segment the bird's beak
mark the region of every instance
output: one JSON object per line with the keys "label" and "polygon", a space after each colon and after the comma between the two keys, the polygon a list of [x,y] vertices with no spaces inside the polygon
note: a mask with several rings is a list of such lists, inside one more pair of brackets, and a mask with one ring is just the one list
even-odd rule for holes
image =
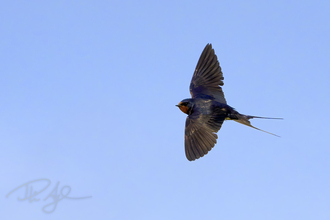
{"label": "bird's beak", "polygon": [[176,105],[174,106],[180,107],[180,105]]}

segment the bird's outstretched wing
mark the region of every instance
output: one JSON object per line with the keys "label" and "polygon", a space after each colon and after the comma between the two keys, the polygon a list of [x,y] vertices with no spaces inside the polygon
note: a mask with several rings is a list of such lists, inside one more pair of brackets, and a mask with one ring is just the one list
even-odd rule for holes
{"label": "bird's outstretched wing", "polygon": [[196,68],[191,81],[190,88],[190,92],[193,99],[204,94],[215,98],[218,102],[227,104],[221,87],[219,87],[224,85],[223,80],[224,79],[222,71],[217,58],[211,44],[207,44],[202,53],[197,64]]}
{"label": "bird's outstretched wing", "polygon": [[217,141],[218,136],[217,136],[216,132],[218,132],[221,127],[224,120],[226,116],[224,111],[220,108],[215,108],[212,114],[208,115],[203,114],[196,112],[188,116],[186,120],[185,135],[185,153],[188,160],[192,161],[199,158],[204,156],[206,154],[213,148]]}

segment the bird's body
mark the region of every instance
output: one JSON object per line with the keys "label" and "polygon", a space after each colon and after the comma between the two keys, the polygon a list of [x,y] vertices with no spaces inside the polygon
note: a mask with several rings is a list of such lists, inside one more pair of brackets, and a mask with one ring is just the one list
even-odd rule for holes
{"label": "bird's body", "polygon": [[[190,91],[192,98],[182,100],[177,106],[179,107],[181,111],[188,115],[186,120],[185,135],[185,151],[187,159],[191,161],[202,157],[212,149],[217,141],[217,133],[225,120],[232,120],[259,130],[264,131],[251,125],[249,119],[256,118],[264,118],[266,117],[262,117],[245,115],[241,114],[227,104],[221,87],[223,84],[223,75],[217,58],[211,44],[207,44],[201,55],[196,67],[190,86]],[[267,119],[274,119],[276,118],[265,118]]]}

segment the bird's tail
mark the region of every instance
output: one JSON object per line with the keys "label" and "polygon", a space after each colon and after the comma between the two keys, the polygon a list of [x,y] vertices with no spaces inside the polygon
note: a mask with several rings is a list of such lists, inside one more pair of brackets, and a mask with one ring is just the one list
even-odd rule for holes
{"label": "bird's tail", "polygon": [[237,122],[253,128],[267,133],[278,137],[281,137],[277,135],[260,129],[256,127],[252,126],[249,120],[254,118],[269,119],[284,119],[282,118],[278,118],[262,117],[256,116],[244,115],[237,112],[235,115],[232,115],[231,119]]}

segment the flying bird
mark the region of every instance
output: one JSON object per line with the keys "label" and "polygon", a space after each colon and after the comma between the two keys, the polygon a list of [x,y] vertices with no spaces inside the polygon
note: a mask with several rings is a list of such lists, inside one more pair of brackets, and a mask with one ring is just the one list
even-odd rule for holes
{"label": "flying bird", "polygon": [[190,88],[191,98],[182,100],[177,106],[183,112],[188,115],[186,120],[185,131],[185,153],[188,160],[193,161],[205,155],[213,148],[217,141],[217,133],[225,120],[233,120],[240,123],[261,131],[277,136],[279,136],[263,130],[262,130],[251,125],[250,120],[254,118],[271,119],[283,119],[281,118],[274,118],[254,116],[241,114],[232,107],[227,104],[222,88],[224,78],[217,57],[211,44],[207,44],[200,57],[198,62],[190,84]]}

